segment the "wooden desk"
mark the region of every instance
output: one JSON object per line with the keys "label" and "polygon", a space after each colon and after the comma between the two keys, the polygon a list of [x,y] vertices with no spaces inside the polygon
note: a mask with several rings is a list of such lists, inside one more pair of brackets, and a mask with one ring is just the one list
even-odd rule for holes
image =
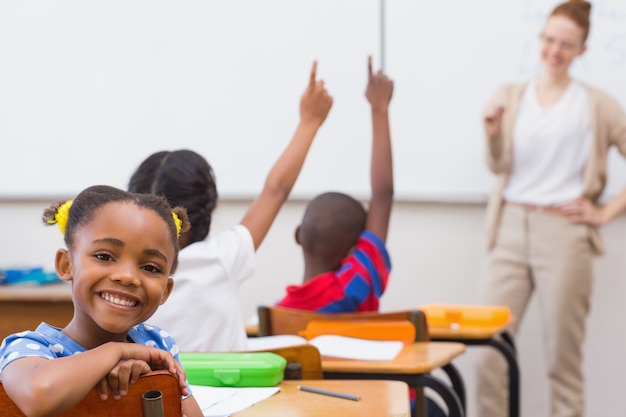
{"label": "wooden desk", "polygon": [[0,285],[0,339],[4,339],[7,335],[26,330],[33,330],[43,321],[56,326],[62,327],[68,324],[73,316],[73,307],[71,295],[71,283],[59,283],[39,286],[21,285]]}
{"label": "wooden desk", "polygon": [[[451,363],[453,359],[465,352],[466,347],[463,343],[447,342],[417,342],[405,345],[399,355],[393,361],[373,361],[332,358],[322,358],[322,366],[324,373],[324,378],[333,379],[387,379],[403,381],[412,387],[428,387],[434,390],[445,402],[448,408],[450,416],[464,417],[463,401],[458,396],[464,396],[464,390],[460,376]],[[429,374],[439,368],[444,369],[451,378],[453,389],[439,379]],[[416,414],[423,412],[416,407]]]}
{"label": "wooden desk", "polygon": [[489,327],[469,326],[461,326],[454,329],[447,327],[428,327],[431,340],[436,341],[450,341],[462,343],[466,345],[483,346],[490,346],[498,351],[508,363],[508,375],[509,385],[508,389],[509,405],[509,417],[520,417],[520,376],[513,339],[506,330],[509,323],[506,323],[500,326]]}
{"label": "wooden desk", "polygon": [[[408,387],[405,383],[398,381],[368,380],[304,380],[300,381],[283,381],[280,385],[281,391],[272,397],[234,415],[240,417],[294,416],[301,417],[328,417],[332,416],[353,417],[375,416],[380,417],[409,417],[410,411]],[[361,396],[361,401],[354,401],[296,390],[298,385],[302,385]]]}

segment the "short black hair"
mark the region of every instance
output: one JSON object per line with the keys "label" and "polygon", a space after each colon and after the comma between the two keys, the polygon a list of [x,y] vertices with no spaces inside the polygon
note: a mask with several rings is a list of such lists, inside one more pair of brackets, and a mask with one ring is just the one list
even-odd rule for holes
{"label": "short black hair", "polygon": [[345,194],[336,192],[328,192],[315,197],[307,206],[299,231],[299,239],[304,251],[312,255],[325,259],[336,259],[345,257],[356,243],[360,235],[365,229],[367,213],[362,204],[353,198]]}

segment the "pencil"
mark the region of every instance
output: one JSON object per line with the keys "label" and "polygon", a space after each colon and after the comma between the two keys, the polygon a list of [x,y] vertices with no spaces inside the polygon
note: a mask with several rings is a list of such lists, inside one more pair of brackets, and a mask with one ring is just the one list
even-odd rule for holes
{"label": "pencil", "polygon": [[334,397],[346,399],[355,401],[359,401],[361,398],[360,396],[331,391],[322,389],[299,385],[297,388],[298,390],[303,391],[320,394]]}

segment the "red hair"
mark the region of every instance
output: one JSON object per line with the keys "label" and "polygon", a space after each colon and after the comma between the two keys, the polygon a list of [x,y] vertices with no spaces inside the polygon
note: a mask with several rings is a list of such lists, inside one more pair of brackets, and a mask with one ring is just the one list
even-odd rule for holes
{"label": "red hair", "polygon": [[585,42],[588,36],[590,28],[590,18],[591,4],[585,0],[569,0],[560,4],[554,8],[549,17],[556,16],[563,16],[572,20],[583,30],[583,43]]}

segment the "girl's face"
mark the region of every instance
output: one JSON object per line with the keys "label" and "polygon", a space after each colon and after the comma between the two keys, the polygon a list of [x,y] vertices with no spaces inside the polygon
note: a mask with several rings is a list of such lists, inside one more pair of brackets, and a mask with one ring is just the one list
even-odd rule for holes
{"label": "girl's face", "polygon": [[550,75],[565,75],[574,59],[584,53],[586,48],[583,42],[583,29],[577,25],[574,21],[564,16],[557,15],[549,18],[541,36],[541,58],[543,70]]}
{"label": "girl's face", "polygon": [[[131,203],[109,203],[97,210],[92,221],[76,230],[72,252],[61,250],[57,253],[57,272],[62,279],[72,281],[75,313],[74,318],[68,327],[70,336],[87,344],[91,341],[87,335],[92,334],[120,341],[124,340],[127,332],[132,326],[146,321],[167,298],[172,290],[173,282],[169,275],[174,262],[175,250],[167,224],[158,214],[149,209],[139,207]],[[76,334],[83,332],[83,337]]]}

